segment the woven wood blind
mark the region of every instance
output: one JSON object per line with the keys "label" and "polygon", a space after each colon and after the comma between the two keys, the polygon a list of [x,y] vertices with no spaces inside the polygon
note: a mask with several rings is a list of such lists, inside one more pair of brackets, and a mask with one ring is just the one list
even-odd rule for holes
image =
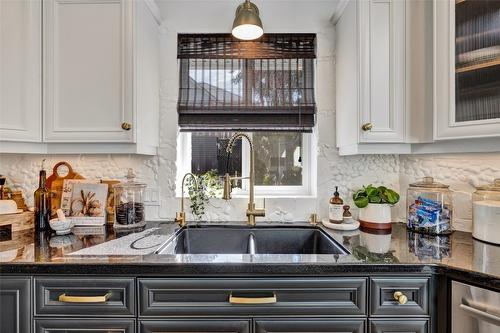
{"label": "woven wood blind", "polygon": [[178,57],[180,61],[180,87],[178,104],[179,126],[184,131],[214,130],[231,131],[235,130],[298,131],[306,132],[311,131],[315,124],[316,108],[314,94],[315,34],[267,34],[257,41],[240,41],[227,34],[215,34],[203,35],[181,34],[178,38]]}

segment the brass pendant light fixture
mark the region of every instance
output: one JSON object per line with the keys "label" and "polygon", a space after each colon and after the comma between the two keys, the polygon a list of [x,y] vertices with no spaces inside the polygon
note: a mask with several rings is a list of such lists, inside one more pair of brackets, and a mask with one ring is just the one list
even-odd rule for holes
{"label": "brass pendant light fixture", "polygon": [[259,16],[259,11],[256,5],[248,0],[244,0],[246,1],[237,7],[235,18],[233,23],[232,34],[235,37],[242,40],[253,40],[260,37],[264,34],[262,23]]}

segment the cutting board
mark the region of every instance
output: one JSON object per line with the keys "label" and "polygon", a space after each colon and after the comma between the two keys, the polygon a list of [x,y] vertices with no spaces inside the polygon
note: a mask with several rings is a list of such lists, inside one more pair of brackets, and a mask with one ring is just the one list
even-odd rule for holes
{"label": "cutting board", "polygon": [[[83,179],[85,178],[75,172],[72,167],[69,163],[65,161],[61,161],[54,165],[53,169],[53,173],[47,178],[46,185],[49,190],[50,190],[52,195],[51,200],[51,214],[55,215],[57,209],[60,208],[63,185],[65,179]],[[63,168],[67,168],[67,173],[65,176],[61,176],[59,172],[63,170]]]}

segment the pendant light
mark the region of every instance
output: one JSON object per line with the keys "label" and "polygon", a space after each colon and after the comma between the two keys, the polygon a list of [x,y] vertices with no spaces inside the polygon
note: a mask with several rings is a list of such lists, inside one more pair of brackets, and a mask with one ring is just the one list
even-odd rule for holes
{"label": "pendant light", "polygon": [[235,18],[233,23],[232,34],[235,37],[242,40],[253,40],[258,38],[262,36],[264,32],[263,30],[262,23],[259,16],[259,11],[256,5],[248,0],[244,0],[246,1],[237,7],[236,12]]}

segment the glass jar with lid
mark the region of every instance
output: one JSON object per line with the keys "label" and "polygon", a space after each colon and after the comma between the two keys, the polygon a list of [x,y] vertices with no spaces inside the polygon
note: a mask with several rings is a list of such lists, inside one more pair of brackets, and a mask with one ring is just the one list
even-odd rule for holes
{"label": "glass jar with lid", "polygon": [[500,179],[495,179],[492,183],[476,187],[476,191],[472,194],[473,208],[473,237],[477,239],[495,244],[500,244]]}
{"label": "glass jar with lid", "polygon": [[431,177],[424,177],[421,181],[410,184],[407,193],[407,225],[408,229],[418,232],[437,235],[448,234],[452,232],[452,192],[447,185],[437,182]]}
{"label": "glass jar with lid", "polygon": [[131,228],[140,227],[145,225],[145,218],[144,195],[146,184],[137,182],[135,180],[135,175],[132,169],[129,169],[127,175],[126,174],[127,181],[114,185],[114,201],[115,221],[114,228]]}

